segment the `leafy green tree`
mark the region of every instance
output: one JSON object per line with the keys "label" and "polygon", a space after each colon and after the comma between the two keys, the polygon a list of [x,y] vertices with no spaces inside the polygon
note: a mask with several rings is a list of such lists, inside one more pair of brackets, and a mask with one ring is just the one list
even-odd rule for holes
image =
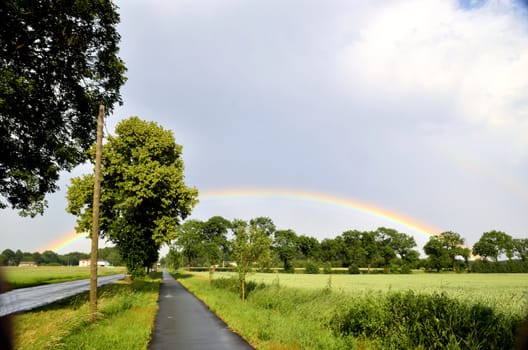
{"label": "leafy green tree", "polygon": [[[124,260],[130,272],[134,275],[141,274],[157,260],[160,246],[171,241],[176,235],[176,229],[180,222],[188,216],[197,201],[197,189],[186,187],[183,173],[184,167],[181,155],[182,146],[176,144],[172,132],[164,129],[156,123],[143,121],[136,116],[122,121],[116,126],[116,136],[109,136],[103,148],[100,217],[101,236],[115,244]],[[67,211],[78,217],[76,228],[77,232],[90,232],[92,221],[93,175],[72,178],[67,194],[68,204]]]}
{"label": "leafy green tree", "polygon": [[437,270],[439,273],[441,269],[449,265],[449,258],[447,252],[444,248],[442,243],[437,236],[432,236],[429,240],[424,246],[424,251],[428,256],[428,264],[429,268]]}
{"label": "leafy green tree", "polygon": [[363,249],[365,250],[365,258],[367,265],[367,270],[370,274],[370,270],[374,262],[384,255],[380,248],[378,241],[377,234],[375,231],[369,231],[363,233],[362,238]]}
{"label": "leafy green tree", "polygon": [[42,214],[46,206],[45,195],[57,190],[57,182],[60,170],[69,170],[86,160],[85,151],[93,144],[95,137],[98,105],[103,103],[110,114],[115,103],[121,103],[120,90],[126,79],[124,75],[126,69],[122,60],[117,56],[120,37],[116,29],[119,19],[116,6],[109,0],[85,1],[61,1],[5,0],[0,3],[0,101],[0,199],[0,207],[4,208],[9,204],[23,214],[31,215]]}
{"label": "leafy green tree", "polygon": [[58,265],[56,264],[62,265],[58,254],[57,253],[53,251],[47,250],[48,251],[44,251],[41,255],[41,258],[42,264],[51,265]]}
{"label": "leafy green tree", "polygon": [[297,236],[293,230],[289,229],[287,230],[279,230],[275,232],[274,239],[272,246],[277,253],[280,259],[283,263],[284,271],[289,272],[293,272],[293,266],[290,262],[295,258],[297,251]]}
{"label": "leafy green tree", "polygon": [[345,246],[346,256],[346,261],[345,265],[358,265],[366,265],[366,251],[364,248],[363,240],[364,232],[356,230],[349,230],[341,233],[342,240]]}
{"label": "leafy green tree", "polygon": [[480,238],[473,246],[473,254],[482,256],[485,260],[490,257],[497,261],[501,255],[506,255],[510,260],[513,256],[514,248],[514,243],[513,238],[509,235],[501,231],[493,230],[488,232],[484,232]]}
{"label": "leafy green tree", "polygon": [[175,247],[170,247],[168,252],[165,258],[165,266],[175,269],[179,268],[181,265],[182,254],[177,250],[176,251]]}
{"label": "leafy green tree", "polygon": [[516,255],[521,261],[526,262],[528,259],[528,239],[524,238],[525,239],[513,239],[513,249],[514,255]]}
{"label": "leafy green tree", "polygon": [[265,226],[254,220],[250,221],[250,224],[242,220],[234,220],[232,224],[232,229],[235,237],[234,244],[234,254],[241,287],[241,297],[244,302],[246,295],[245,291],[246,283],[246,276],[251,270],[254,264],[256,264],[261,260],[269,259],[270,247],[273,239],[269,236]]}
{"label": "leafy green tree", "polygon": [[175,242],[176,246],[181,248],[181,253],[187,260],[188,271],[192,265],[192,260],[198,257],[202,253],[203,247],[202,243],[203,237],[202,233],[204,224],[201,220],[187,220],[181,225],[177,228],[177,238]]}
{"label": "leafy green tree", "polygon": [[451,267],[454,271],[456,268],[456,257],[463,257],[467,261],[469,257],[470,251],[468,248],[463,247],[464,239],[457,233],[451,231],[441,232],[438,236],[432,236],[424,247],[424,251],[429,257],[431,262],[438,271],[442,268]]}
{"label": "leafy green tree", "polygon": [[4,265],[11,266],[17,265],[16,264],[16,255],[14,251],[10,249],[5,249],[2,253],[2,254],[4,258]]}
{"label": "leafy green tree", "polygon": [[203,224],[202,235],[204,250],[207,260],[211,266],[213,266],[222,262],[229,256],[230,250],[230,245],[227,238],[228,229],[229,229],[231,225],[230,221],[220,216],[215,216],[210,218]]}
{"label": "leafy green tree", "polygon": [[301,259],[311,260],[314,259],[318,259],[320,250],[320,245],[319,241],[315,238],[304,235],[299,235],[296,240],[297,250],[300,255]]}

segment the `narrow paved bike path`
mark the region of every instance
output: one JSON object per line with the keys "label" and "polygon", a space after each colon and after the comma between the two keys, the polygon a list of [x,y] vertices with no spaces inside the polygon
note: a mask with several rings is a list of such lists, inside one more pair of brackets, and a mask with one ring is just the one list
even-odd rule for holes
{"label": "narrow paved bike path", "polygon": [[156,318],[154,330],[149,350],[180,349],[204,350],[211,349],[220,350],[224,349],[231,350],[254,349],[247,342],[228,328],[226,324],[215,315],[200,301],[189,292],[167,272],[163,270],[163,280],[160,287],[159,308]]}

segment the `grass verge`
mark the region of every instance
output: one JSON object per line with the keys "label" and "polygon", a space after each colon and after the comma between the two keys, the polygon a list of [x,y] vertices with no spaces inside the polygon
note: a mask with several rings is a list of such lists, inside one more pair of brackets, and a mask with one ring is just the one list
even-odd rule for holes
{"label": "grass verge", "polygon": [[272,284],[252,283],[246,304],[241,303],[236,290],[238,281],[234,279],[213,280],[211,285],[205,277],[195,276],[179,281],[200,298],[231,327],[259,349],[441,349],[447,346],[451,349],[512,348],[518,328],[523,318],[523,314],[503,312],[476,301],[472,303],[442,292],[420,293],[409,291],[395,291],[359,293],[335,291],[329,278],[326,288],[308,289],[286,287],[281,284],[278,276]]}
{"label": "grass verge", "polygon": [[[58,283],[90,278],[90,267],[77,267],[55,266],[51,267],[43,266],[38,267],[3,267],[2,272],[7,283],[11,289],[23,288],[46,284]],[[126,267],[120,267],[108,268],[106,267],[98,267],[98,276],[104,276],[122,273],[126,272]]]}
{"label": "grass verge", "polygon": [[98,303],[99,319],[94,324],[88,321],[89,316],[88,293],[84,293],[40,309],[14,316],[15,337],[15,348],[23,350],[36,349],[111,349],[116,350],[123,349],[132,350],[147,349],[153,327],[156,313],[161,273],[157,273],[143,279],[138,279],[131,282],[121,281],[98,289]]}

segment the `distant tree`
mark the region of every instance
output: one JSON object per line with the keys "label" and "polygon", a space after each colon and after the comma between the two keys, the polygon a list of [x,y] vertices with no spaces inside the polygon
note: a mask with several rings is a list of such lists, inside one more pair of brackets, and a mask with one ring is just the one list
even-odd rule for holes
{"label": "distant tree", "polygon": [[366,258],[367,252],[365,248],[364,249],[363,239],[365,232],[360,231],[356,230],[347,230],[341,234],[342,240],[344,244],[345,253],[346,259],[346,266],[354,265],[358,266],[362,265],[366,265]]}
{"label": "distant tree", "polygon": [[41,254],[41,258],[42,264],[49,265],[62,265],[59,256],[56,252],[48,250],[46,251],[45,251]]}
{"label": "distant tree", "polygon": [[333,239],[327,238],[323,239],[320,244],[320,259],[325,262],[331,263],[334,262],[342,264],[347,258],[345,251],[345,245],[342,236],[338,236]]}
{"label": "distant tree", "polygon": [[528,261],[528,239],[524,238],[526,239],[513,239],[513,251],[514,255],[515,255],[524,262]]}
{"label": "distant tree", "polygon": [[[89,258],[89,254],[84,253],[80,252],[71,252],[64,255],[59,256],[59,258],[62,264],[68,266],[78,266],[81,259],[87,259]],[[102,259],[106,259],[106,257],[104,257],[98,256]]]}
{"label": "distant tree", "polygon": [[11,266],[16,266],[16,255],[14,251],[10,249],[5,249],[2,253],[2,254],[4,258],[4,265]]}
{"label": "distant tree", "polygon": [[253,227],[257,228],[264,233],[269,237],[272,237],[276,230],[276,227],[271,218],[267,217],[257,217],[250,220],[250,225]]}
{"label": "distant tree", "polygon": [[0,208],[5,208],[9,204],[23,214],[35,215],[42,214],[46,206],[45,195],[56,191],[60,171],[71,169],[86,160],[84,152],[94,143],[98,105],[102,102],[110,113],[114,104],[121,101],[119,89],[125,82],[125,67],[123,61],[117,56],[120,37],[116,29],[119,19],[116,6],[109,0],[87,1],[51,1],[5,0],[0,5],[0,100],[0,196]]}
{"label": "distant tree", "polygon": [[369,274],[371,269],[374,262],[379,259],[383,257],[384,252],[381,251],[378,239],[378,234],[374,231],[363,232],[362,240],[363,248],[365,251],[365,258],[367,265],[367,270]]}
{"label": "distant tree", "polygon": [[293,230],[289,229],[287,230],[279,230],[275,232],[274,239],[272,246],[277,253],[280,259],[283,263],[284,271],[289,272],[293,272],[293,266],[290,262],[295,258],[297,251],[297,236]]}
{"label": "distant tree", "polygon": [[250,221],[250,224],[242,220],[234,220],[232,224],[232,229],[235,237],[234,244],[234,254],[241,287],[241,297],[244,302],[246,295],[245,289],[246,285],[246,276],[251,270],[253,265],[259,262],[259,260],[268,259],[269,257],[270,246],[272,242],[272,238],[268,234],[266,230],[266,226],[261,225],[256,221]]}
{"label": "distant tree", "polygon": [[177,228],[177,238],[175,242],[175,246],[180,247],[182,255],[187,258],[188,269],[190,270],[192,264],[192,260],[199,256],[202,252],[203,248],[202,241],[203,237],[202,235],[204,223],[201,220],[187,220],[181,225]]}
{"label": "distant tree", "polygon": [[173,269],[177,269],[181,266],[181,262],[182,254],[173,247],[170,247],[168,253],[165,257],[165,266]]}
{"label": "distant tree", "polygon": [[19,265],[23,258],[24,254],[19,248],[15,253],[15,262],[17,266]]}
{"label": "distant tree", "polygon": [[320,247],[320,243],[316,238],[303,235],[299,235],[296,240],[297,250],[300,254],[302,259],[310,260],[319,258]]}
{"label": "distant tree", "polygon": [[456,257],[463,257],[467,262],[470,252],[468,248],[463,247],[464,239],[457,233],[451,231],[447,231],[432,237],[430,239],[424,247],[425,254],[429,255],[429,259],[433,267],[439,271],[442,268],[451,267],[454,271],[456,268]]}
{"label": "distant tree", "polygon": [[[197,190],[186,186],[184,182],[184,167],[181,155],[182,147],[176,143],[172,132],[164,129],[156,123],[143,121],[136,116],[122,121],[116,126],[116,136],[108,136],[108,140],[105,144],[102,160],[102,173],[100,215],[101,237],[115,244],[132,275],[144,274],[145,269],[157,261],[160,247],[175,238],[177,225],[189,215],[197,200]],[[72,178],[67,194],[68,204],[67,212],[78,216],[76,232],[90,232],[92,220],[93,175]]]}
{"label": "distant tree", "polygon": [[108,247],[100,248],[98,251],[98,255],[99,259],[100,259],[108,261],[111,265],[116,266],[121,266],[125,265],[122,257],[117,247],[113,246],[115,247]]}
{"label": "distant tree", "polygon": [[488,232],[484,232],[480,238],[473,246],[473,254],[482,256],[485,260],[490,257],[497,261],[501,255],[506,255],[510,260],[513,256],[514,248],[514,242],[511,236],[501,231],[493,230]]}
{"label": "distant tree", "polygon": [[220,216],[214,216],[203,223],[202,232],[202,241],[204,248],[204,252],[209,265],[213,267],[212,271],[214,271],[214,265],[222,263],[228,256],[230,252],[230,245],[227,238],[228,229],[229,229],[231,225],[230,221]]}

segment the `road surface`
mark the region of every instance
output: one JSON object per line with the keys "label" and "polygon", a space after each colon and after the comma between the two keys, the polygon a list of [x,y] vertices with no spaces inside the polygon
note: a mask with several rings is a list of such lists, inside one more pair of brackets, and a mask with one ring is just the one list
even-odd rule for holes
{"label": "road surface", "polygon": [[[34,287],[17,289],[1,294],[0,295],[0,317],[6,315],[26,311],[49,304],[57,301],[90,290],[90,279],[81,280],[54,284],[45,285]],[[108,284],[124,278],[125,274],[117,274],[117,275],[98,277],[98,286]]]}
{"label": "road surface", "polygon": [[173,279],[171,275],[163,270],[163,280],[160,287],[159,308],[155,323],[153,335],[149,350],[180,349],[205,350],[209,349],[222,350],[243,350],[254,349],[247,342],[228,328],[226,324],[215,315],[200,301]]}

